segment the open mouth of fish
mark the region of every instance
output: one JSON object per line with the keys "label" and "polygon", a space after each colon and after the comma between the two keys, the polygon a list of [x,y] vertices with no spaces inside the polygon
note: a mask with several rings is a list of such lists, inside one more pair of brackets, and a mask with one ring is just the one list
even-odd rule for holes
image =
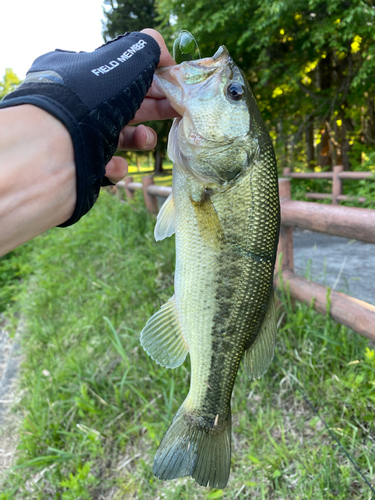
{"label": "open mouth of fish", "polygon": [[[187,61],[175,66],[165,67],[157,69],[154,76],[154,80],[158,88],[168,99],[172,107],[183,117],[188,112],[188,107],[193,98],[199,98],[199,101],[206,101],[218,94],[220,85],[222,85],[222,80],[230,78],[232,74],[231,65],[234,63],[225,46],[221,46],[216,52],[214,56],[194,61]],[[198,133],[196,129],[190,131],[188,136],[189,142],[197,146],[204,144],[209,147],[210,139]],[[212,147],[216,147],[217,143],[212,140]],[[175,119],[180,121],[180,118]]]}
{"label": "open mouth of fish", "polygon": [[184,62],[176,66],[164,67],[157,69],[155,73],[154,79],[159,89],[169,100],[172,107],[182,116],[186,113],[187,104],[193,95],[195,95],[199,92],[201,100],[205,100],[216,94],[221,81],[220,75],[233,63],[228,51],[225,46],[221,46],[213,56],[195,61]]}

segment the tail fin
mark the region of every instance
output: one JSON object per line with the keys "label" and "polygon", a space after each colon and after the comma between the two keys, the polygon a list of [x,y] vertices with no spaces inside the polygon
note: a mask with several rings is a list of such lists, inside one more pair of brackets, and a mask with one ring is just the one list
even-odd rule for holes
{"label": "tail fin", "polygon": [[198,484],[215,488],[224,488],[228,481],[230,470],[231,448],[231,411],[224,422],[218,415],[213,424],[208,425],[204,418],[186,412],[183,406],[181,406],[161,442],[154,459],[153,471],[156,476],[163,480],[192,475]]}

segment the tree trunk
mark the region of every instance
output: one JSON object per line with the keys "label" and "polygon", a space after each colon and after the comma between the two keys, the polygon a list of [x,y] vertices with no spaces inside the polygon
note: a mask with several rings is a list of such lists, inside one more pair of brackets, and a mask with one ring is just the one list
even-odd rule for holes
{"label": "tree trunk", "polygon": [[327,128],[325,128],[321,130],[321,141],[318,147],[318,163],[320,167],[332,166],[332,158],[331,151],[329,134]]}
{"label": "tree trunk", "polygon": [[310,117],[307,123],[305,131],[306,136],[307,156],[308,168],[313,169],[314,167],[315,156],[313,130],[314,132],[313,125],[313,119],[314,118]]}
{"label": "tree trunk", "polygon": [[374,99],[369,97],[367,101],[368,108],[367,113],[367,121],[365,133],[365,141],[366,145],[374,145],[375,141],[375,118]]}
{"label": "tree trunk", "polygon": [[155,163],[154,170],[154,174],[157,175],[163,173],[163,153],[159,144],[157,144],[155,149],[154,156]]}
{"label": "tree trunk", "polygon": [[[350,170],[351,164],[349,157],[349,153],[351,149],[347,135],[347,132],[353,131],[354,127],[351,119],[344,116],[344,112],[341,112],[342,123],[341,132],[341,139],[342,161],[342,165],[344,166],[344,170]],[[346,108],[346,102],[345,105]]]}
{"label": "tree trunk", "polygon": [[340,127],[338,127],[336,120],[334,124],[334,129],[335,139],[337,146],[336,145],[335,165],[342,165],[342,155],[341,138]]}
{"label": "tree trunk", "polygon": [[331,87],[332,77],[332,58],[331,54],[329,50],[328,50],[325,58],[320,59],[317,68],[317,86],[322,90],[328,89]]}
{"label": "tree trunk", "polygon": [[[320,59],[317,68],[317,83],[324,95],[324,90],[327,90],[331,88],[333,75],[332,68],[332,57],[329,49],[328,48],[325,58]],[[318,162],[319,166],[323,167],[332,166],[332,148],[331,148],[329,132],[326,126],[321,130],[321,141],[318,147]],[[329,122],[330,116],[325,119]]]}

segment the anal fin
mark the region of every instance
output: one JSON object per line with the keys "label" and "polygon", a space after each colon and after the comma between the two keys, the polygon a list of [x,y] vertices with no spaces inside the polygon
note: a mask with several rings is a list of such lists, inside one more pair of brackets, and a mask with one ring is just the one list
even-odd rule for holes
{"label": "anal fin", "polygon": [[188,346],[183,337],[178,318],[174,296],[173,296],[149,319],[141,333],[140,340],[142,346],[149,356],[159,364],[168,368],[174,368],[182,364],[188,352]]}
{"label": "anal fin", "polygon": [[274,357],[275,342],[277,326],[274,293],[272,289],[267,310],[255,342],[245,351],[243,360],[245,368],[250,379],[260,378],[268,369]]}

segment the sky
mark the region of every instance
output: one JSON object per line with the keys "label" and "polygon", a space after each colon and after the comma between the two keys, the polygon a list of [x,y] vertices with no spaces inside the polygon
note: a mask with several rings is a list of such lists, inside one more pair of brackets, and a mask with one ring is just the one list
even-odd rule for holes
{"label": "sky", "polygon": [[0,80],[2,80],[5,73],[5,68],[11,68],[20,79],[24,79],[26,74],[32,63],[38,56],[57,48],[78,51],[91,51],[103,43],[102,33],[103,7],[103,0],[64,0],[60,1],[48,0],[3,0],[1,4],[0,27]]}

